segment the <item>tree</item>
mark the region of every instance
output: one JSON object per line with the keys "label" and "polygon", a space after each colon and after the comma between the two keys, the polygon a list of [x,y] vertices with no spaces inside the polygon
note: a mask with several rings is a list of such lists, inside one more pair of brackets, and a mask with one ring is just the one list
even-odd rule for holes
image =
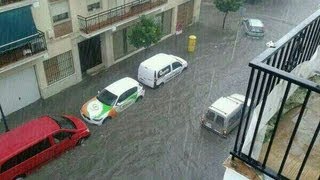
{"label": "tree", "polygon": [[129,43],[135,47],[135,48],[139,48],[143,47],[147,50],[151,45],[156,43],[161,39],[162,35],[161,29],[159,24],[157,24],[154,18],[143,15],[142,17],[141,15],[139,22],[135,24],[131,30],[128,34]]}
{"label": "tree", "polygon": [[225,13],[223,21],[223,25],[222,27],[224,30],[225,22],[226,18],[228,14],[231,10],[231,12],[236,12],[243,4],[243,0],[214,0],[214,3],[217,8],[220,11]]}

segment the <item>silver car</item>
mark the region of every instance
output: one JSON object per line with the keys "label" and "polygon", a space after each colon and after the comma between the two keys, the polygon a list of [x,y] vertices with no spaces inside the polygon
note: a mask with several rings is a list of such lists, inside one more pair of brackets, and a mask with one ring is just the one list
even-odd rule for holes
{"label": "silver car", "polygon": [[256,37],[260,38],[258,37],[263,37],[264,35],[264,25],[261,20],[257,19],[245,19],[243,20],[243,24],[245,31],[245,33],[249,36]]}

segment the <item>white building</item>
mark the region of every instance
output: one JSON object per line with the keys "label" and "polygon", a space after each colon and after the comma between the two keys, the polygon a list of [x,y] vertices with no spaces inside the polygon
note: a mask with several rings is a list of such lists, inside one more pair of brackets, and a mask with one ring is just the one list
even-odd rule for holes
{"label": "white building", "polygon": [[[3,107],[5,114],[9,114],[41,98],[47,98],[81,81],[83,73],[95,72],[108,67],[134,54],[137,50],[128,43],[127,34],[131,27],[142,14],[155,16],[160,23],[165,38],[176,33],[176,27],[185,27],[199,20],[200,0],[75,0],[5,0],[0,2],[0,31],[3,36],[0,40],[0,102]],[[30,28],[29,34],[24,31]]]}

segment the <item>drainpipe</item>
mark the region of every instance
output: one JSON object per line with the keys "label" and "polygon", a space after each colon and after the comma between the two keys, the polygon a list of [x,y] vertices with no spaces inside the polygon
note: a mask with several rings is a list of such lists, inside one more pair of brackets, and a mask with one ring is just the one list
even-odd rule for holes
{"label": "drainpipe", "polygon": [[0,105],[0,110],[3,122],[4,122],[4,124],[6,132],[10,131],[9,130],[6,120],[6,118],[3,112],[3,110],[1,106],[1,103]]}

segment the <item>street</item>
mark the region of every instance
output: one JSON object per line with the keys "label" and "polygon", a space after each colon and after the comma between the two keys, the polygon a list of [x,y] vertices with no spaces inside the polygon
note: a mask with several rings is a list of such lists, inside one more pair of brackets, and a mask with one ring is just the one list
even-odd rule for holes
{"label": "street", "polygon": [[[203,0],[201,7],[200,22],[190,27],[177,37],[171,37],[150,48],[147,53],[148,58],[161,52],[179,56],[187,60],[189,64],[188,69],[159,89],[146,88],[145,98],[130,107],[116,118],[109,121],[101,127],[88,125],[92,134],[90,138],[81,146],[73,149],[45,165],[26,178],[29,179],[189,179],[222,179],[225,169],[222,164],[233,147],[236,131],[232,132],[228,138],[224,139],[200,127],[199,120],[200,115],[205,112],[206,108],[221,96],[225,96],[235,93],[245,94],[250,70],[248,63],[267,48],[265,43],[272,40],[275,42],[284,35],[292,28],[315,11],[320,2],[315,0],[287,0],[283,1],[275,0],[255,5],[246,5],[244,15],[261,19],[265,23],[266,36],[260,40],[250,38],[245,36],[243,30],[239,25],[240,19],[239,13],[230,13],[227,18],[226,29],[221,30],[223,14],[217,11],[210,0]],[[116,80],[128,76],[136,79],[139,63],[144,60],[145,56],[143,51],[93,76],[86,75],[81,83],[71,87],[60,93],[45,100],[40,100],[8,116],[8,126],[12,128],[26,121],[45,114],[71,114],[81,117],[79,111],[82,105],[99,91]],[[197,45],[195,54],[187,54],[187,37],[192,34],[197,35]],[[3,133],[3,127],[1,123],[0,129]]]}

